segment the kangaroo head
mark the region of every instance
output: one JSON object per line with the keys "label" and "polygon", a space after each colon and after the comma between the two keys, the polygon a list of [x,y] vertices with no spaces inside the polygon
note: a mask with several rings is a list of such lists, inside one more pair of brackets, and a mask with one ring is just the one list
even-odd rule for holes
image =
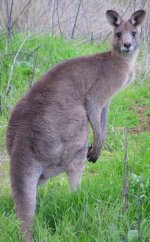
{"label": "kangaroo head", "polygon": [[144,10],[141,10],[137,11],[131,15],[130,19],[126,21],[124,21],[118,13],[112,10],[108,10],[106,13],[106,16],[108,21],[113,27],[113,41],[112,46],[113,44],[113,49],[118,52],[124,54],[130,54],[134,52],[139,47],[140,41],[140,31],[139,27],[142,23],[145,17],[146,13]]}

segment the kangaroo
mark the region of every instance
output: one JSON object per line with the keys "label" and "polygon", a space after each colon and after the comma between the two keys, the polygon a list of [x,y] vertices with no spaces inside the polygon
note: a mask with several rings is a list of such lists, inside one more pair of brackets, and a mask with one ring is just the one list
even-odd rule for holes
{"label": "kangaroo", "polygon": [[[10,156],[10,172],[13,197],[16,207],[16,213],[21,222],[21,230],[25,242],[32,242],[32,226],[36,205],[36,193],[37,185],[46,181],[46,180],[63,172],[67,174],[70,187],[73,191],[77,188],[80,182],[87,157],[89,161],[94,162],[98,159],[102,145],[105,139],[107,118],[109,106],[112,96],[122,88],[127,86],[133,80],[135,71],[135,64],[140,42],[140,32],[139,27],[143,22],[146,12],[143,10],[136,11],[128,21],[124,21],[117,12],[109,9],[106,13],[107,20],[113,28],[113,38],[111,51],[90,56],[76,58],[69,60],[57,65],[46,73],[40,80],[33,85],[29,91],[16,105],[11,114],[8,125],[6,141],[7,145],[7,149]],[[91,124],[94,140],[92,145],[88,150],[88,122]]]}

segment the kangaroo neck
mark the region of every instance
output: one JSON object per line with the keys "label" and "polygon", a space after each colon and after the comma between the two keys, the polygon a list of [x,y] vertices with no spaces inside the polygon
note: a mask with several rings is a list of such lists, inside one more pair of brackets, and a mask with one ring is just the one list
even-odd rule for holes
{"label": "kangaroo neck", "polygon": [[132,53],[121,53],[113,49],[111,52],[111,55],[116,58],[117,58],[121,61],[124,62],[130,66],[134,66],[135,64],[138,53],[138,50],[137,50]]}

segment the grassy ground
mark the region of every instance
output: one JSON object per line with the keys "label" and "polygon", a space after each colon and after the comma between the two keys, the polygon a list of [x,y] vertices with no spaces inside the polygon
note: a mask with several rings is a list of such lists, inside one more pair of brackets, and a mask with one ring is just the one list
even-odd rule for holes
{"label": "grassy ground", "polygon": [[[84,173],[81,185],[78,191],[74,193],[70,193],[65,174],[61,175],[51,180],[45,185],[38,188],[37,201],[37,208],[34,226],[35,241],[46,242],[54,241],[55,242],[95,242],[104,242],[139,241],[146,242],[150,241],[150,135],[150,125],[149,121],[150,111],[150,96],[148,80],[143,80],[142,75],[138,72],[137,80],[141,78],[141,82],[136,81],[128,88],[118,94],[113,99],[110,109],[106,144],[99,159],[96,164],[87,163],[87,167]],[[21,241],[19,233],[19,224],[16,218],[11,195],[9,176],[9,160],[6,153],[5,142],[5,135],[8,116],[12,107],[23,94],[28,90],[32,83],[40,77],[48,68],[65,59],[71,58],[76,56],[89,54],[106,50],[107,46],[102,43],[98,46],[74,42],[66,41],[61,38],[51,38],[48,36],[33,36],[15,35],[10,46],[6,47],[6,40],[0,40],[0,63],[1,67],[0,80],[0,86],[1,106],[2,110],[0,118],[0,242],[16,242]],[[125,144],[128,140],[127,154],[128,152],[128,168],[127,183],[128,205],[126,209],[123,200],[124,159],[126,151]],[[138,237],[138,224],[140,224],[140,229],[141,241]],[[88,139],[92,139],[92,133]],[[129,128],[126,132],[124,128]],[[122,213],[123,208],[125,209],[124,213]]]}

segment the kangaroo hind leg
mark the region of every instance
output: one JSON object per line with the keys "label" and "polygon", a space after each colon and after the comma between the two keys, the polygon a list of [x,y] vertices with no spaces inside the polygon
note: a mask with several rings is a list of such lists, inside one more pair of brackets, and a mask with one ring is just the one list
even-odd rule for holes
{"label": "kangaroo hind leg", "polygon": [[70,190],[73,191],[77,190],[78,187],[81,181],[83,171],[85,167],[86,158],[87,152],[87,147],[85,147],[82,151],[82,149],[77,152],[76,153],[76,154],[70,163],[69,162],[68,168],[66,173],[67,173],[69,185],[70,185]]}

